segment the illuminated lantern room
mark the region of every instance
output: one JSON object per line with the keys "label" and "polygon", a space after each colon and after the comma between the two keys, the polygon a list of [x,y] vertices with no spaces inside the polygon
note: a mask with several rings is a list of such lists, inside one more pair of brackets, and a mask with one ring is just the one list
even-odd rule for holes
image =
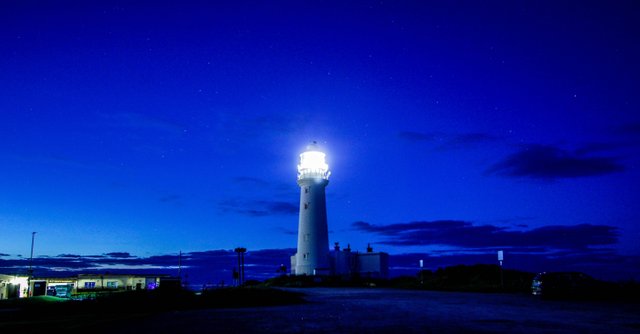
{"label": "illuminated lantern room", "polygon": [[298,180],[303,179],[321,179],[328,180],[330,173],[328,165],[325,161],[325,153],[319,151],[315,141],[311,145],[310,144],[304,152],[300,154],[300,162],[298,166]]}

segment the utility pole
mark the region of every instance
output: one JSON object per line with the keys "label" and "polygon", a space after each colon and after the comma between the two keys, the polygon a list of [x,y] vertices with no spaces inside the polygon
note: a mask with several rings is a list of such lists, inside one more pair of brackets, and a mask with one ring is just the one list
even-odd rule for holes
{"label": "utility pole", "polygon": [[180,249],[179,253],[178,264],[178,277],[181,281],[181,263],[182,253]]}
{"label": "utility pole", "polygon": [[238,254],[238,264],[239,282],[239,286],[243,286],[244,284],[245,279],[244,266],[244,253],[245,253],[247,249],[242,247],[238,247],[233,250]]}
{"label": "utility pole", "polygon": [[30,278],[33,272],[32,264],[33,262],[33,256],[34,248],[35,234],[38,232],[32,232],[31,251],[30,255],[29,268],[29,274]]}
{"label": "utility pole", "polygon": [[33,256],[34,248],[35,234],[38,232],[32,232],[31,248],[29,264],[28,277],[27,297],[31,297],[32,290],[31,289],[31,280],[33,276]]}

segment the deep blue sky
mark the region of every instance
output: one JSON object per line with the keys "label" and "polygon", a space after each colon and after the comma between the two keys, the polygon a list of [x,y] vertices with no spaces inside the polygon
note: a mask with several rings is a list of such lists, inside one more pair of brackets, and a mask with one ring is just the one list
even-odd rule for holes
{"label": "deep blue sky", "polygon": [[640,62],[640,7],[635,1],[427,2],[230,2],[226,4],[186,1],[120,1],[58,2],[2,1],[0,9],[0,270],[17,271],[29,254],[31,231],[37,231],[35,254],[43,265],[84,268],[78,259],[110,259],[108,263],[93,262],[88,268],[117,270],[124,264],[160,268],[169,264],[180,250],[200,261],[209,256],[228,256],[229,249],[241,245],[254,252],[255,268],[285,262],[296,244],[298,193],[296,170],[298,155],[310,140],[318,140],[327,153],[332,174],[327,192],[330,239],[363,251],[369,241],[376,250],[391,252],[395,271],[414,267],[420,257],[428,268],[459,263],[495,263],[495,251],[504,248],[507,266],[524,270],[579,269],[597,276],[640,277],[638,189],[640,185]]}

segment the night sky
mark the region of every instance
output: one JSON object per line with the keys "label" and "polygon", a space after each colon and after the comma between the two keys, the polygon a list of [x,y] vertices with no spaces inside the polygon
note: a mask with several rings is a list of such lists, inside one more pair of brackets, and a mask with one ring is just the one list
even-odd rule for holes
{"label": "night sky", "polygon": [[250,2],[138,1],[38,2],[10,0],[0,4],[0,273],[23,273],[29,256],[32,232],[37,230],[34,255],[37,275],[83,271],[175,271],[178,253],[182,250],[184,269],[197,282],[230,280],[235,246],[247,247],[248,278],[267,278],[296,251],[299,191],[296,181],[297,157],[312,139],[320,143],[332,172],[327,192],[329,240],[364,252],[369,241],[375,250],[391,253],[391,274],[415,274],[420,258],[428,269],[455,264],[497,263],[496,250],[505,250],[505,267],[531,271],[574,270],[609,279],[640,279],[640,211],[637,207],[640,182],[640,5],[635,1],[412,1],[335,1]]}

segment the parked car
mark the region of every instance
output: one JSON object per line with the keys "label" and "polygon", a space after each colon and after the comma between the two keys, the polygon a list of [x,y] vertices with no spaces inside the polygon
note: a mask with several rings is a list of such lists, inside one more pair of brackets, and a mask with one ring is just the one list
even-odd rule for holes
{"label": "parked car", "polygon": [[544,272],[536,275],[532,282],[532,294],[541,296],[550,299],[562,299],[566,298],[575,299],[590,299],[605,296],[608,292],[612,292],[615,287],[608,283],[597,280],[586,274],[579,272]]}

